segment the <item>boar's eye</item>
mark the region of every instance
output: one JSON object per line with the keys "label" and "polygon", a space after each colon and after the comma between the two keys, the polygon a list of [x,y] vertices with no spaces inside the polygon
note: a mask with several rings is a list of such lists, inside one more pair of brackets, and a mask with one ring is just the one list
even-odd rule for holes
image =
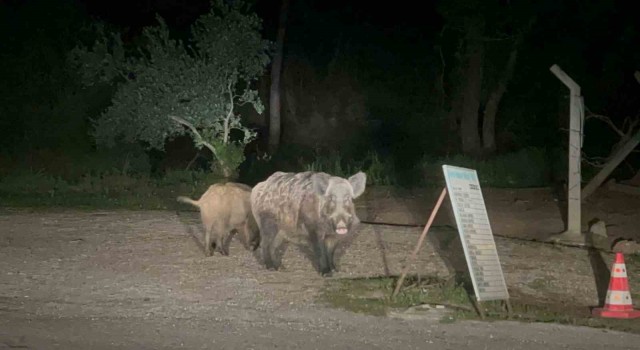
{"label": "boar's eye", "polygon": [[328,212],[333,212],[331,211],[335,210],[336,204],[335,196],[330,196],[329,199],[324,207]]}

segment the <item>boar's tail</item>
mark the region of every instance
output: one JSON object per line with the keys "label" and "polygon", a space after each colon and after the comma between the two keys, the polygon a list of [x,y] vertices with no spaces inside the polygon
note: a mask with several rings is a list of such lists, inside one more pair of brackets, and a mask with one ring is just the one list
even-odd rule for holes
{"label": "boar's tail", "polygon": [[177,201],[180,202],[193,205],[194,206],[199,207],[199,202],[191,199],[187,197],[183,196],[179,196],[178,198],[177,196]]}

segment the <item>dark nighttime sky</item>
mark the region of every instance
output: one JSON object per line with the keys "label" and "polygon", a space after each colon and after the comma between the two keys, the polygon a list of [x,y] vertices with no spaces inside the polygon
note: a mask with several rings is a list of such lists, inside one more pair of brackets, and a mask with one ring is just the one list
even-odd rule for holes
{"label": "dark nighttime sky", "polygon": [[[293,29],[307,25],[306,31],[334,35],[336,31],[346,33],[355,28],[361,30],[374,29],[384,35],[400,31],[408,39],[421,40],[433,38],[442,27],[443,21],[435,9],[437,1],[413,2],[391,6],[386,2],[323,0],[292,0],[293,12],[290,17],[290,24]],[[576,40],[588,38],[589,42],[582,52],[582,58],[590,69],[602,69],[602,50],[606,50],[617,41],[622,40],[621,35],[638,35],[631,29],[626,28],[635,20],[630,2],[620,1],[612,1],[616,6],[613,10],[605,9],[600,10],[597,5],[581,14],[578,7],[573,17],[569,16],[572,12],[571,8],[581,3],[576,1],[564,1],[562,7],[550,6],[542,11],[537,27],[547,27],[540,31],[535,41],[531,43],[541,49],[550,48],[544,45],[546,41],[553,41],[550,35],[561,37],[567,35],[584,36]],[[142,26],[155,24],[155,13],[161,14],[173,28],[186,28],[200,15],[208,10],[209,0],[144,0],[132,1],[120,0],[112,1],[90,0],[78,0],[85,5],[89,14],[119,25],[137,29]],[[274,38],[280,1],[272,0],[255,0],[256,10],[264,22],[265,33],[270,39]],[[416,41],[416,45],[425,45],[421,43]]]}
{"label": "dark nighttime sky", "polygon": [[[435,11],[435,1],[430,1],[419,3],[410,2],[402,6],[390,6],[384,2],[374,2],[361,0],[351,1],[325,0],[293,0],[292,5],[301,10],[303,15],[311,11],[320,18],[324,12],[331,17],[335,17],[347,24],[367,25],[391,29],[401,27],[407,27],[429,31],[437,30],[441,24],[438,16]],[[161,0],[125,1],[78,0],[85,5],[88,13],[117,24],[134,27],[154,24],[154,13],[159,13],[171,24],[180,27],[189,25],[200,15],[206,12],[209,6],[209,0]],[[263,21],[268,34],[274,34],[280,2],[275,0],[255,0],[256,9]],[[292,17],[292,21],[296,21],[296,17]]]}

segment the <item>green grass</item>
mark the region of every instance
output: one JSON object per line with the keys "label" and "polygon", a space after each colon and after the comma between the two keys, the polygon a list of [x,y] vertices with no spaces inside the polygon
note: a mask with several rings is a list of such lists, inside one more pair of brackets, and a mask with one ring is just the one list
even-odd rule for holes
{"label": "green grass", "polygon": [[624,256],[625,260],[625,264],[629,263],[630,264],[634,266],[640,266],[640,253],[635,253],[637,254],[627,254]]}
{"label": "green grass", "polygon": [[432,159],[425,158],[422,163],[422,168],[425,178],[433,180],[441,178],[442,174],[441,166],[445,164],[474,169],[478,172],[479,179],[482,186],[506,188],[546,187],[551,183],[553,168],[549,165],[551,161],[545,150],[534,148],[527,148],[517,152],[499,155],[486,159],[476,159],[462,155]]}
{"label": "green grass", "polygon": [[531,289],[543,291],[550,289],[551,281],[547,278],[536,278],[536,279],[529,283],[528,282],[528,287],[533,288]]}
{"label": "green grass", "polygon": [[[441,319],[441,322],[452,322],[463,319],[481,320],[463,282],[455,283],[453,279],[447,281],[438,277],[423,277],[420,281],[414,276],[407,276],[401,291],[395,299],[390,298],[398,277],[384,277],[328,280],[321,294],[320,299],[333,307],[353,312],[377,316],[386,316],[391,311],[400,311],[412,306],[424,304],[441,304],[449,307],[450,314]],[[609,329],[640,334],[640,321],[599,318],[591,316],[589,307],[576,305],[569,300],[557,300],[553,302],[536,298],[511,289],[510,294],[511,316],[506,312],[506,304],[502,301],[493,301],[480,303],[487,321],[511,319],[526,322],[540,322],[587,326],[597,328]],[[475,299],[472,291],[470,296]]]}
{"label": "green grass", "polygon": [[337,176],[347,178],[353,175],[359,171],[364,171],[367,175],[367,185],[397,185],[395,174],[394,166],[390,159],[381,159],[376,152],[369,151],[363,159],[355,161],[350,161],[345,159],[338,153],[332,153],[326,156],[317,155],[314,160],[306,165],[304,170],[309,171],[314,171],[325,172]]}
{"label": "green grass", "polygon": [[404,289],[394,298],[390,298],[395,287],[396,279],[383,277],[373,278],[347,279],[330,280],[323,291],[322,299],[332,305],[336,307],[355,312],[379,316],[386,315],[389,310],[405,308],[411,306],[429,303],[455,305],[467,307],[468,297],[462,285],[454,285],[438,277],[424,277],[419,282],[416,276],[408,276],[404,282]]}
{"label": "green grass", "polygon": [[185,206],[176,202],[175,198],[180,194],[197,198],[212,184],[222,180],[205,172],[197,172],[173,171],[160,178],[155,178],[142,175],[124,175],[116,173],[107,173],[99,175],[86,175],[78,179],[71,180],[58,176],[52,176],[41,173],[24,171],[11,174],[0,179],[0,206],[25,207],[65,207],[93,209],[177,209]]}
{"label": "green grass", "polygon": [[352,160],[343,158],[340,153],[316,154],[315,158],[306,164],[304,170],[313,171],[322,171],[338,176],[347,177],[358,171],[364,171],[368,178],[368,185],[377,185],[394,186],[399,184],[398,177],[419,179],[415,185],[428,186],[436,185],[440,186],[443,180],[442,165],[446,164],[474,169],[478,172],[481,185],[490,187],[511,188],[544,187],[553,183],[554,173],[564,173],[558,164],[558,153],[538,148],[527,148],[516,152],[498,155],[484,159],[474,158],[462,155],[456,155],[448,157],[426,157],[414,166],[404,166],[408,171],[417,176],[406,176],[409,174],[398,174],[392,158],[381,158],[376,152],[370,151],[361,159]]}
{"label": "green grass", "polygon": [[[174,208],[175,197],[179,195],[200,196],[208,186],[222,180],[208,171],[172,170],[160,175],[151,176],[149,162],[139,150],[122,149],[108,153],[96,153],[94,157],[66,155],[59,152],[42,152],[22,160],[0,159],[0,206],[45,206],[62,207],[163,209]],[[441,164],[449,164],[477,169],[482,186],[495,187],[521,187],[544,186],[550,184],[550,156],[542,149],[525,149],[518,152],[481,160],[460,156],[426,159],[412,166],[403,166],[407,171],[421,174],[409,178],[421,179],[420,186],[440,186],[443,181]],[[250,184],[263,180],[275,171],[321,171],[346,178],[361,170],[367,173],[367,186],[400,186],[399,179],[408,177],[399,173],[392,158],[379,156],[376,152],[370,151],[361,158],[354,160],[344,158],[340,153],[316,154],[291,153],[286,159],[298,159],[285,169],[282,161],[255,161],[250,163],[239,181]]]}

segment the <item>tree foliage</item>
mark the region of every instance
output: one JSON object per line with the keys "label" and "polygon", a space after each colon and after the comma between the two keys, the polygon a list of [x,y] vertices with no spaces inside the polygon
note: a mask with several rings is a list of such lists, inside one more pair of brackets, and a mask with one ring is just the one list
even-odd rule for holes
{"label": "tree foliage", "polygon": [[[98,145],[110,146],[122,142],[128,143],[141,142],[148,148],[163,150],[166,139],[191,131],[196,147],[208,146],[227,177],[243,160],[242,153],[245,145],[255,138],[255,132],[242,125],[240,116],[235,112],[235,106],[250,103],[259,114],[264,109],[255,89],[251,85],[262,73],[270,58],[271,43],[261,38],[261,20],[238,0],[229,5],[220,0],[211,2],[211,11],[198,19],[191,28],[190,38],[185,41],[173,38],[164,20],[157,15],[158,25],[144,28],[139,43],[130,49],[116,32],[107,33],[98,26],[99,38],[91,47],[78,46],[72,53],[71,58],[80,68],[84,83],[88,86],[98,83],[111,83],[117,86],[111,105],[95,121],[94,135]],[[232,138],[232,130],[239,130],[238,137]],[[187,123],[180,123],[170,117],[176,117]]]}

